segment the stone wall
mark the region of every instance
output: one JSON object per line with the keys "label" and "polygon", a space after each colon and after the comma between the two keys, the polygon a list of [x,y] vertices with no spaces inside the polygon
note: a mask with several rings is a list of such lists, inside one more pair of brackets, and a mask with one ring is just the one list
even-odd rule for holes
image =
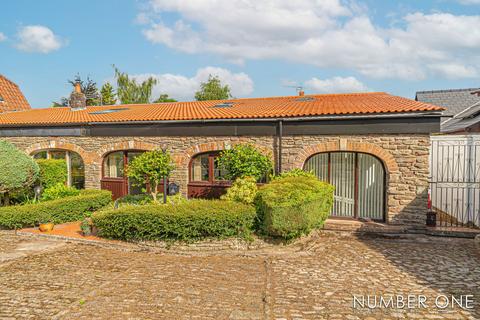
{"label": "stone wall", "polygon": [[[388,209],[387,222],[420,225],[425,224],[425,214],[427,202],[429,139],[429,135],[373,135],[339,136],[310,135],[306,136],[283,136],[282,162],[284,170],[295,168],[301,168],[308,157],[318,152],[335,151],[352,151],[363,152],[375,155],[384,163],[387,178],[387,188],[386,205]],[[186,194],[188,179],[188,167],[191,157],[202,152],[225,149],[237,143],[252,143],[275,160],[275,139],[270,136],[256,136],[254,137],[15,137],[3,138],[13,143],[28,153],[53,148],[75,151],[81,155],[85,164],[86,188],[100,188],[102,161],[104,155],[112,151],[129,149],[148,150],[166,147],[171,153],[177,166],[170,180],[180,184],[181,191]]]}

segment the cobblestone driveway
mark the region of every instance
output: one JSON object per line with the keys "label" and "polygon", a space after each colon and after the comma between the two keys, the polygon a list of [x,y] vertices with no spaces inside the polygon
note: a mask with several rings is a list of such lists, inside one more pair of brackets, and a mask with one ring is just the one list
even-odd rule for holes
{"label": "cobblestone driveway", "polygon": [[[390,239],[343,237],[335,235],[323,235],[309,241],[300,248],[279,248],[268,252],[222,253],[205,255],[141,252],[130,252],[75,243],[38,240],[0,233],[0,319],[289,319],[480,319],[480,248],[470,240],[442,239],[438,238]],[[377,308],[372,310],[352,308],[352,295],[398,295],[419,294],[427,296],[428,308],[405,309]],[[441,294],[447,296],[474,295],[474,309],[447,308],[443,311],[433,307],[433,298]]]}

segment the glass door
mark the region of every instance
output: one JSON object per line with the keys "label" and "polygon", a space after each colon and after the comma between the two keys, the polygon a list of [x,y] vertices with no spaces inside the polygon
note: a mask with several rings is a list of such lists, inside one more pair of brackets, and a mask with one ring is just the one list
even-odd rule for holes
{"label": "glass door", "polygon": [[332,214],[336,216],[354,217],[355,209],[355,153],[339,152],[337,153],[331,153],[330,158],[331,174],[330,182],[335,186],[334,201]]}

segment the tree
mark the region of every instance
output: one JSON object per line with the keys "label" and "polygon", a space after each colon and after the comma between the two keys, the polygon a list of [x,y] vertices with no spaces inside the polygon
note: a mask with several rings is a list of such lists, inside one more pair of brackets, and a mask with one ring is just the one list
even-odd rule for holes
{"label": "tree", "polygon": [[68,107],[69,103],[68,99],[64,97],[62,97],[59,102],[53,101],[51,107]]}
{"label": "tree", "polygon": [[217,165],[223,168],[227,171],[226,175],[227,179],[234,180],[241,178],[252,177],[256,179],[257,181],[266,176],[274,168],[270,158],[260,153],[253,145],[247,144],[238,144],[231,149],[222,151],[217,161]]}
{"label": "tree", "polygon": [[115,66],[115,75],[117,83],[117,96],[122,104],[143,104],[150,103],[151,101],[152,90],[154,85],[157,84],[157,80],[151,77],[141,83],[137,83],[135,79],[130,78],[128,74],[120,72]]}
{"label": "tree", "polygon": [[171,102],[177,102],[177,100],[169,97],[168,94],[161,94],[158,99],[154,101],[154,103],[158,103]]}
{"label": "tree", "polygon": [[16,148],[15,146],[8,142],[0,140],[0,170],[2,173],[0,176],[0,204],[7,205],[9,204],[9,193],[23,190],[32,186],[34,182],[38,179],[39,173],[39,168],[36,162],[26,154]]}
{"label": "tree", "polygon": [[129,164],[126,171],[128,177],[133,179],[134,183],[140,186],[145,184],[149,184],[150,192],[154,201],[157,202],[158,188],[159,184],[162,183],[164,177],[166,178],[170,175],[174,168],[170,154],[168,152],[164,152],[160,150],[146,151],[133,159]]}
{"label": "tree", "polygon": [[102,86],[101,91],[101,95],[102,105],[114,105],[116,102],[116,96],[112,85],[108,82],[107,82]]}
{"label": "tree", "polygon": [[216,76],[209,75],[208,82],[202,82],[200,86],[201,86],[200,90],[195,93],[195,98],[197,101],[214,100],[222,100],[231,98],[230,86],[226,85],[222,86],[220,79]]}

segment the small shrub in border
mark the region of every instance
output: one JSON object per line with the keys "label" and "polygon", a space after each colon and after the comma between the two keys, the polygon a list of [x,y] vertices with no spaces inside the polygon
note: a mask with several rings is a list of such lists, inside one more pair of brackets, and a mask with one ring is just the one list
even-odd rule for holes
{"label": "small shrub in border", "polygon": [[92,211],[97,210],[107,205],[111,200],[111,192],[104,190],[82,190],[79,195],[48,201],[41,202],[34,204],[21,205],[4,207],[0,207],[0,228],[12,229],[26,227],[32,227],[42,222],[47,222],[62,223],[82,220],[86,216]]}
{"label": "small shrub in border", "polygon": [[257,194],[255,201],[259,222],[259,228],[265,233],[271,236],[277,236],[289,239],[297,237],[303,234],[308,234],[312,229],[321,227],[328,216],[333,204],[334,187],[329,184],[312,177],[298,176],[300,177],[289,177],[278,179],[260,188]]}
{"label": "small shrub in border", "polygon": [[71,196],[76,196],[80,194],[80,190],[77,189],[73,187],[69,187],[64,184],[65,183],[60,182],[55,185],[48,188],[43,191],[41,198],[42,201],[54,200]]}
{"label": "small shrub in border", "polygon": [[156,204],[141,206],[129,206],[114,210],[99,211],[92,215],[93,224],[98,230],[98,235],[108,238],[126,240],[173,240],[190,241],[205,238],[241,237],[249,238],[255,220],[255,210],[252,206],[228,201],[214,200],[191,200],[177,205],[160,205]]}
{"label": "small shrub in border", "polygon": [[44,189],[52,187],[58,184],[64,184],[67,180],[68,176],[67,165],[66,161],[63,159],[38,159],[36,161],[40,169],[40,181]]}
{"label": "small shrub in border", "polygon": [[222,200],[233,201],[239,202],[247,204],[252,204],[258,189],[255,178],[251,177],[246,177],[244,178],[237,178],[233,183],[231,187],[227,189],[227,193],[221,197]]}

